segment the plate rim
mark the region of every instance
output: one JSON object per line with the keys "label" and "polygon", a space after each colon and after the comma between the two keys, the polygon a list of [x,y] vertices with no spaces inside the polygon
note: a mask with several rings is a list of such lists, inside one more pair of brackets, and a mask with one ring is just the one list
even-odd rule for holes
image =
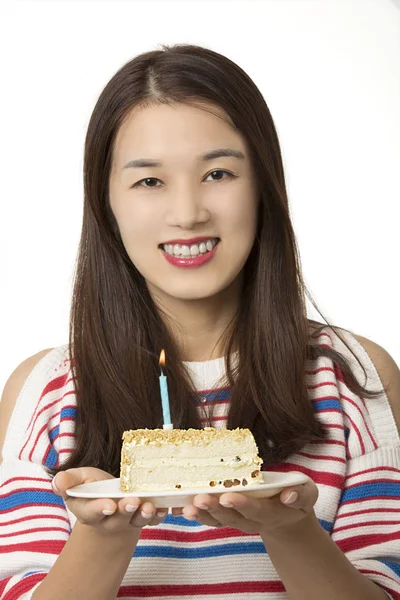
{"label": "plate rim", "polygon": [[[124,492],[119,490],[113,494],[111,489],[111,495],[105,496],[102,491],[100,496],[89,496],[78,495],[76,492],[71,494],[69,492],[77,488],[94,484],[98,484],[103,481],[116,483],[120,478],[112,478],[78,485],[67,489],[66,493],[69,497],[84,498],[121,498],[125,497],[154,498],[154,497],[161,498],[176,497],[209,493],[211,494],[235,492],[249,492],[274,488],[279,488],[283,482],[267,483],[263,483],[247,486],[236,486],[228,488],[219,486],[211,489],[205,488],[195,488],[180,490],[168,490],[137,492]],[[301,485],[307,482],[310,478],[305,474],[297,471],[285,472],[261,471],[261,475],[274,473],[286,478],[290,475],[298,478],[301,480],[287,485]],[[96,492],[84,491],[81,494],[92,494]]]}

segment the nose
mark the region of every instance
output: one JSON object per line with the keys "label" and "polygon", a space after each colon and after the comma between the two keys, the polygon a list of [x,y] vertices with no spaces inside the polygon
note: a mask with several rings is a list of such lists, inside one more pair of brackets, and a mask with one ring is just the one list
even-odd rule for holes
{"label": "nose", "polygon": [[210,211],[204,206],[201,193],[187,186],[183,186],[180,190],[173,191],[167,200],[166,222],[170,227],[179,227],[183,229],[191,229],[199,223],[206,223],[210,218]]}

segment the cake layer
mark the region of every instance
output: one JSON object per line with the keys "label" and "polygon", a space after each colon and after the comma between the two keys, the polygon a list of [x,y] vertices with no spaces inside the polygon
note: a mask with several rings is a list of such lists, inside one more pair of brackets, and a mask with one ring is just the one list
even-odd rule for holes
{"label": "cake layer", "polygon": [[180,490],[209,487],[212,488],[220,487],[224,488],[233,487],[237,485],[255,485],[264,481],[258,468],[253,467],[253,471],[247,466],[242,465],[229,468],[215,464],[198,467],[193,467],[183,466],[179,468],[160,466],[149,469],[137,467],[131,470],[127,476],[129,479],[123,483],[128,487],[128,491],[145,491]]}
{"label": "cake layer", "polygon": [[242,485],[253,485],[263,481],[259,471],[262,463],[254,438],[250,430],[238,428],[234,430],[207,428],[199,430],[195,429],[182,430],[142,429],[125,431],[122,438],[123,442],[121,454],[121,490],[129,492],[186,489],[204,487]]}

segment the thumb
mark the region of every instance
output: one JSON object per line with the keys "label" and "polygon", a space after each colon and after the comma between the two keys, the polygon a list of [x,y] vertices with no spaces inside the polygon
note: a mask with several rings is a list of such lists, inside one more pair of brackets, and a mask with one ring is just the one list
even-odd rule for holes
{"label": "thumb", "polygon": [[73,468],[63,471],[58,472],[53,478],[51,482],[52,487],[55,493],[59,495],[63,495],[67,489],[81,484],[114,478],[111,474],[93,467],[79,467],[77,468]]}

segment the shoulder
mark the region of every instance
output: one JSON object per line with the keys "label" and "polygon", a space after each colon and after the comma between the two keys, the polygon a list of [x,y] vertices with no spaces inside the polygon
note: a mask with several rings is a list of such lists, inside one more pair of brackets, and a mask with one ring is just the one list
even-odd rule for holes
{"label": "shoulder", "polygon": [[[385,398],[379,401],[375,400],[368,402],[369,409],[373,410],[375,419],[380,419],[384,413],[386,422],[394,419],[393,428],[396,424],[400,435],[400,370],[396,362],[387,350],[377,343],[351,330],[335,326],[335,330],[342,336],[352,351],[362,363],[367,373],[367,387],[374,390],[384,387],[386,391]],[[365,385],[364,374],[349,349],[328,325],[317,321],[310,321],[310,328],[311,336],[309,341],[313,344],[324,344],[337,351],[349,361],[354,373],[361,383]],[[388,401],[392,415],[388,415],[385,405]]]}
{"label": "shoulder", "polygon": [[2,449],[9,421],[14,409],[16,401],[28,376],[39,361],[50,352],[54,349],[50,348],[42,350],[26,359],[17,366],[8,378],[4,388],[0,403],[0,450]]}
{"label": "shoulder", "polygon": [[400,370],[394,359],[387,350],[375,342],[358,334],[351,333],[363,347],[369,356],[372,362],[375,367],[383,386],[387,389],[387,395],[396,423],[397,427],[400,433]]}
{"label": "shoulder", "polygon": [[[24,360],[16,367],[9,377],[5,385],[0,403],[0,459],[4,458],[5,441],[10,424],[17,420],[19,425],[22,427],[26,419],[31,417],[27,413],[27,406],[21,406],[23,397],[29,398],[30,402],[35,403],[39,392],[47,385],[49,380],[57,374],[55,372],[65,359],[67,346],[61,346],[56,348],[48,348],[40,351]],[[14,416],[15,412],[19,412],[18,419]]]}

